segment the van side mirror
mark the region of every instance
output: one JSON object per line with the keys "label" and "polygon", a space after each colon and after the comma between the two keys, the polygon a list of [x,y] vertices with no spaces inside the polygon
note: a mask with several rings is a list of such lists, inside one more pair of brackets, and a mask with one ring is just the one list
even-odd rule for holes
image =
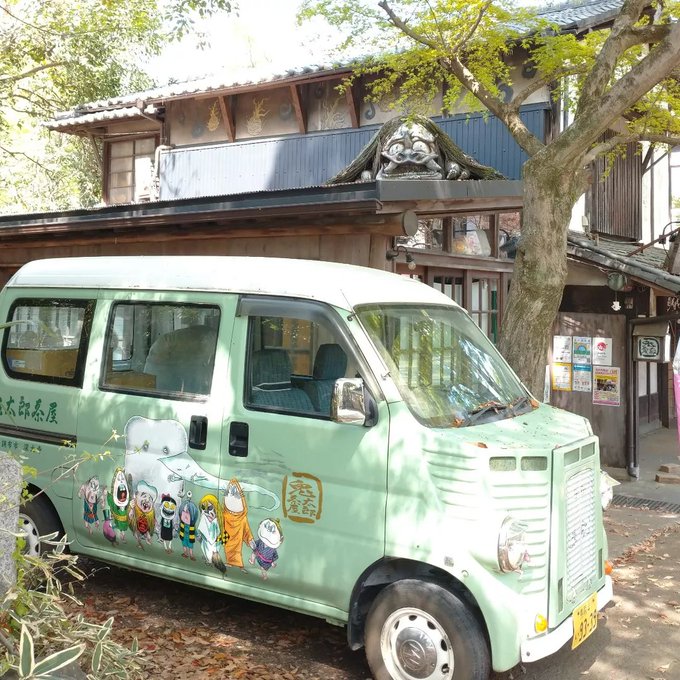
{"label": "van side mirror", "polygon": [[336,379],[331,399],[331,421],[369,427],[374,425],[377,421],[377,405],[372,395],[365,388],[364,381],[360,378],[343,378]]}

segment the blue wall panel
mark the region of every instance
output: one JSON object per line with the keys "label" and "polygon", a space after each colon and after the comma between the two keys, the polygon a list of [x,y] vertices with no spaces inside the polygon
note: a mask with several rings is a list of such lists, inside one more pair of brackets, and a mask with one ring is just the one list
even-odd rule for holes
{"label": "blue wall panel", "polygon": [[[161,200],[296,188],[321,185],[351,162],[378,130],[373,127],[247,141],[216,145],[178,148],[161,155]],[[436,120],[439,124],[464,151],[482,163],[494,167],[510,179],[520,179],[521,167],[527,158],[504,127],[496,118],[474,114]],[[546,114],[545,105],[524,108],[521,117],[530,130],[540,138],[544,139]]]}

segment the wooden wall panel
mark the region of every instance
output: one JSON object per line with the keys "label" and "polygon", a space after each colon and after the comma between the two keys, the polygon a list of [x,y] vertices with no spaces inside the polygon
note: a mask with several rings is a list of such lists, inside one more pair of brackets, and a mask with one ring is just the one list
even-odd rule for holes
{"label": "wooden wall panel", "polygon": [[369,233],[364,235],[349,235],[325,236],[321,242],[320,247],[320,259],[328,261],[342,262],[365,266],[369,266],[369,261],[371,242],[371,237]]}
{"label": "wooden wall panel", "polygon": [[626,468],[626,419],[628,406],[626,402],[628,377],[626,367],[626,318],[622,315],[611,315],[580,313],[568,313],[560,312],[553,328],[553,335],[604,337],[612,338],[612,366],[620,368],[621,383],[620,387],[621,405],[617,407],[601,405],[592,403],[592,392],[552,391],[550,404],[587,417],[591,423],[595,434],[599,436],[602,465]]}
{"label": "wooden wall panel", "polygon": [[[586,210],[589,215],[591,228],[599,233],[627,237],[638,241],[641,237],[641,198],[642,158],[637,143],[627,144],[625,155],[616,158],[609,172],[607,172],[606,160],[602,158],[593,163],[593,179],[590,190],[586,195]],[[612,138],[613,132],[603,136],[603,141]]]}

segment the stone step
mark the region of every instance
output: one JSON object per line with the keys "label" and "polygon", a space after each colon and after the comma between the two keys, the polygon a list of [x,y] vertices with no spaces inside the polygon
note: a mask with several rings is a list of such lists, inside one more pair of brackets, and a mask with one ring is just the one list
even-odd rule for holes
{"label": "stone step", "polygon": [[672,484],[676,484],[680,485],[680,474],[672,474],[660,472],[661,473],[657,473],[655,478],[657,482],[661,483]]}
{"label": "stone step", "polygon": [[680,464],[663,464],[659,466],[658,471],[664,473],[668,473],[676,475],[680,475]]}

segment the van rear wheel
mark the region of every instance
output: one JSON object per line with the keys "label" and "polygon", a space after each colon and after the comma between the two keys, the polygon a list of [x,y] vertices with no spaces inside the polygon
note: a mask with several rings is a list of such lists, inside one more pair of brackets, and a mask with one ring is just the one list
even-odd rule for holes
{"label": "van rear wheel", "polygon": [[378,595],[369,612],[366,623],[365,642],[367,660],[376,680],[488,680],[490,672],[490,658],[488,645],[478,621],[463,602],[451,592],[434,583],[408,579],[391,584]]}
{"label": "van rear wheel", "polygon": [[39,495],[21,504],[19,515],[19,531],[24,534],[25,545],[22,553],[28,556],[37,556],[49,549],[39,538],[56,532],[60,538],[63,534],[63,529],[55,512],[47,498]]}

